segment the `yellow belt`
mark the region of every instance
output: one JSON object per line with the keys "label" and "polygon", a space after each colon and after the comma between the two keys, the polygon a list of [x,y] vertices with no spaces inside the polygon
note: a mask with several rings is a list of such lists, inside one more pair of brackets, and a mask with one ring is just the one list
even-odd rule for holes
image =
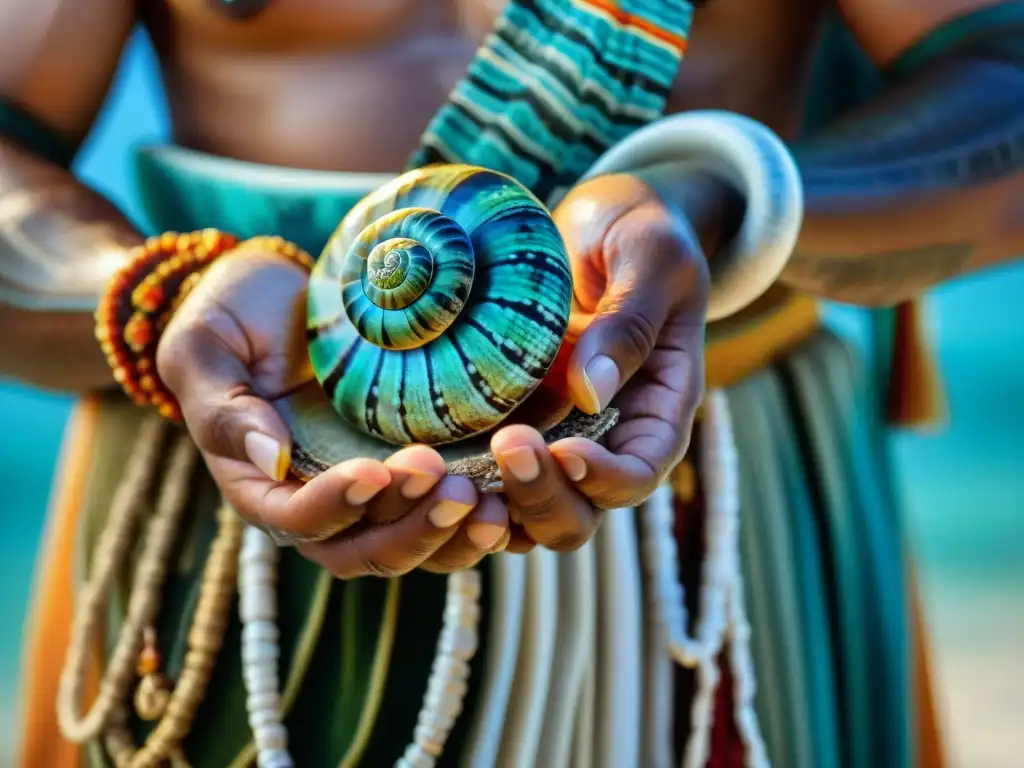
{"label": "yellow belt", "polygon": [[775,360],[811,336],[820,326],[820,310],[815,299],[780,289],[773,289],[743,312],[708,326],[706,347],[706,384],[708,388],[728,387],[771,364]]}

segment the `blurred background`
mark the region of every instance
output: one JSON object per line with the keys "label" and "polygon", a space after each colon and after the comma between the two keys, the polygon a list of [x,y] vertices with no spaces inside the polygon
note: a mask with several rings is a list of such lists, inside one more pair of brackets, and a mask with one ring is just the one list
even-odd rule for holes
{"label": "blurred background", "polygon": [[[942,719],[953,765],[975,768],[1018,768],[1024,765],[1024,473],[1024,300],[1023,264],[937,291],[929,303],[942,370],[950,400],[952,423],[936,436],[893,435],[910,544],[919,562],[936,669]],[[62,431],[71,406],[70,399],[0,383],[0,500],[5,534],[0,540],[3,586],[0,592],[0,613],[6,628],[0,632],[0,767],[11,763],[22,627]],[[79,174],[136,216],[128,160],[132,144],[166,138],[166,120],[157,70],[146,38],[137,35],[127,52],[109,103],[79,162]],[[855,310],[835,309],[832,317],[838,327],[859,339],[864,338],[862,316]]]}

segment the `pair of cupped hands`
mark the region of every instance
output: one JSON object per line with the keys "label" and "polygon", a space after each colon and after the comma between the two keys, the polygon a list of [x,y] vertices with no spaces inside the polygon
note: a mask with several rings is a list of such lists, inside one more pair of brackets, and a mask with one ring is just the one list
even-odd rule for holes
{"label": "pair of cupped hands", "polygon": [[575,341],[567,373],[571,401],[584,412],[598,413],[614,399],[621,418],[602,445],[576,436],[547,445],[538,431],[521,423],[497,429],[490,442],[504,482],[503,494],[479,493],[467,478],[448,474],[439,452],[422,444],[403,448],[384,461],[358,457],[333,467],[305,484],[286,478],[291,433],[271,402],[297,388],[296,371],[304,369],[306,272],[271,253],[233,253],[215,263],[169,324],[158,350],[158,372],[180,403],[185,421],[225,498],[247,521],[300,540],[299,553],[341,578],[403,574],[417,568],[446,573],[471,567],[488,554],[503,551],[523,553],[538,545],[558,551],[574,550],[592,538],[604,510],[635,505],[651,494],[684,454],[703,389],[703,349],[709,271],[693,226],[640,179],[618,174],[585,181],[572,190],[552,212],[570,255],[574,286],[574,301],[568,338]]}

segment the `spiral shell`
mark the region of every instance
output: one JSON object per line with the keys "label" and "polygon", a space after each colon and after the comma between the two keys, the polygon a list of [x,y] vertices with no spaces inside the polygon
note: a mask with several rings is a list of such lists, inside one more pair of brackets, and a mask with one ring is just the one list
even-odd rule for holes
{"label": "spiral shell", "polygon": [[545,206],[513,178],[470,165],[436,165],[404,174],[363,199],[344,218],[315,265],[309,284],[308,325],[310,356],[315,375],[338,413],[355,427],[394,444],[442,444],[466,438],[497,426],[536,388],[555,360],[567,328],[572,292],[571,272],[564,244]]}

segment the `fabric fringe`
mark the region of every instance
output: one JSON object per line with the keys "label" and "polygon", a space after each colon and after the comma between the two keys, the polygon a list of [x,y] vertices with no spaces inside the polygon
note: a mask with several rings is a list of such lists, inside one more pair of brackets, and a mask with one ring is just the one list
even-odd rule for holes
{"label": "fabric fringe", "polygon": [[678,553],[673,533],[674,493],[671,483],[662,486],[642,508],[642,546],[650,576],[652,611],[674,661],[697,672],[697,687],[691,709],[692,728],[679,764],[685,768],[699,768],[709,763],[717,692],[722,674],[719,665],[724,656],[728,661],[735,690],[733,714],[746,752],[746,765],[758,768],[770,765],[754,707],[755,676],[750,649],[750,627],[744,602],[739,546],[739,485],[738,466],[727,397],[722,390],[712,390],[706,397],[703,413],[702,463],[705,474],[707,509],[705,557],[701,577],[699,614],[694,635],[689,634],[684,590],[678,579]]}
{"label": "fabric fringe", "polygon": [[908,429],[932,432],[943,429],[948,419],[948,404],[936,355],[928,337],[924,314],[923,300],[919,298],[904,302],[895,308],[895,323],[887,398],[887,420],[891,425]]}

